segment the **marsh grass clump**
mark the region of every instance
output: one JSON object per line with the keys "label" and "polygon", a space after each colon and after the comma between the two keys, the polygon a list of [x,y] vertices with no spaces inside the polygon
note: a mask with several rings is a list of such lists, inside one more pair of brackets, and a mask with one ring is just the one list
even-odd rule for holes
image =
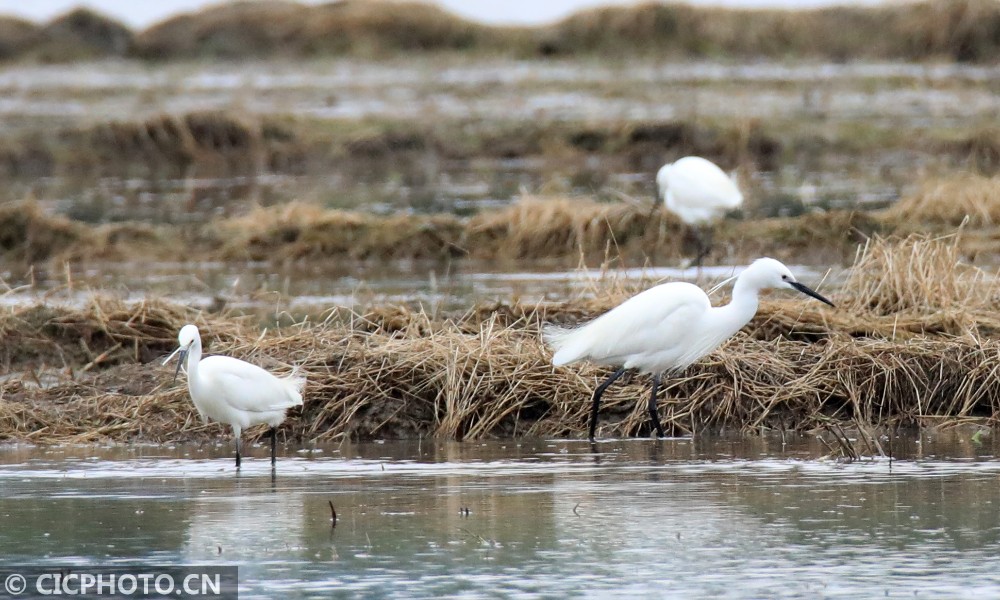
{"label": "marsh grass clump", "polygon": [[0,59],[7,60],[24,55],[39,38],[39,26],[27,20],[11,16],[0,16]]}
{"label": "marsh grass clump", "polygon": [[323,209],[313,205],[294,202],[282,207],[252,210],[248,215],[223,222],[220,226],[227,240],[220,253],[229,259],[274,260],[291,260],[320,257],[346,257],[354,259],[439,258],[465,255],[465,251],[461,244],[462,223],[453,215],[395,215],[383,217],[357,212]]}
{"label": "marsh grass clump", "polygon": [[962,261],[958,243],[960,233],[942,238],[914,234],[900,240],[872,238],[859,251],[858,257],[844,285],[844,294],[851,299],[844,307],[878,315],[905,313],[931,314],[947,311],[979,312],[989,309],[995,304],[996,279],[977,268]]}
{"label": "marsh grass clump", "polygon": [[41,28],[38,41],[30,53],[43,62],[63,62],[125,56],[130,52],[134,35],[132,31],[122,23],[94,11],[84,8],[77,8],[55,18]]}
{"label": "marsh grass clump", "polygon": [[543,198],[524,196],[506,209],[477,215],[469,220],[465,236],[465,244],[479,255],[516,259],[523,258],[584,255],[592,257],[603,254],[636,256],[644,249],[674,256],[680,255],[688,229],[677,218],[658,206],[652,211],[631,203],[599,203],[583,198]]}
{"label": "marsh grass clump", "polygon": [[256,173],[265,157],[261,126],[223,112],[195,112],[179,116],[161,115],[138,122],[127,121],[102,123],[92,128],[68,133],[67,138],[74,140],[70,145],[86,146],[88,153],[75,153],[59,161],[63,169],[72,174],[135,174],[155,178],[165,177],[172,178],[213,175],[221,176],[252,175]]}
{"label": "marsh grass clump", "polygon": [[183,13],[154,25],[135,36],[135,51],[137,56],[150,60],[205,57],[230,58],[249,56],[281,55],[282,46],[298,37],[310,8],[293,2],[234,2],[193,13]]}
{"label": "marsh grass clump", "polygon": [[608,256],[641,259],[647,252],[676,257],[693,242],[690,231],[677,218],[658,207],[654,210],[631,203],[600,203],[584,198],[544,198],[527,196],[504,209],[476,214],[466,219],[447,214],[428,215],[406,214],[380,216],[357,212],[323,209],[314,205],[296,202],[280,207],[253,210],[248,215],[221,222],[218,226],[227,242],[221,251],[228,259],[276,260],[345,256],[353,259],[440,258],[468,257],[491,260],[599,257]]}
{"label": "marsh grass clump", "polygon": [[0,206],[0,252],[6,260],[27,263],[46,260],[80,244],[87,245],[89,237],[85,227],[62,217],[47,214],[36,202],[29,200]]}
{"label": "marsh grass clump", "polygon": [[[0,360],[6,371],[44,366],[74,369],[87,365],[87,370],[129,363],[147,362],[173,348],[179,325],[197,320],[197,312],[178,305],[155,301],[145,301],[131,304],[111,299],[95,299],[78,310],[41,304],[33,306],[11,308],[0,315],[0,333],[5,341],[0,354]],[[232,337],[237,321],[228,323],[218,322],[208,325],[209,331],[216,337]]]}
{"label": "marsh grass clump", "polygon": [[520,329],[502,327],[490,319],[472,332],[447,323],[439,326],[422,325],[416,329],[425,333],[416,336],[404,331],[347,337],[334,354],[339,369],[318,384],[319,394],[331,399],[308,418],[310,422],[306,435],[320,439],[331,439],[345,434],[356,438],[362,431],[377,430],[390,437],[413,437],[422,433],[457,439],[502,435],[529,435],[542,433],[539,422],[551,409],[546,382],[550,370],[540,350],[540,339]]}
{"label": "marsh grass clump", "polygon": [[457,17],[433,5],[415,2],[398,2],[344,0],[316,6],[307,6],[291,2],[236,2],[170,18],[140,33],[136,38],[136,54],[142,58],[162,60],[181,58],[219,58],[230,59],[247,57],[351,55],[373,57],[384,56],[394,52],[460,50],[481,47],[489,42],[483,35],[488,32],[501,32]]}
{"label": "marsh grass clump", "polygon": [[915,224],[943,225],[953,227],[966,223],[971,228],[982,228],[1000,225],[1000,178],[968,174],[943,179],[926,181],[916,193],[902,199],[884,212],[889,222],[898,223],[901,228],[911,227]]}

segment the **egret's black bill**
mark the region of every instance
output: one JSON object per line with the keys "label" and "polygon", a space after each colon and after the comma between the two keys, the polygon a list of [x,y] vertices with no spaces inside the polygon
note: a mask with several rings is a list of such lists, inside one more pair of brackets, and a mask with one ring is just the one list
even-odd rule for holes
{"label": "egret's black bill", "polygon": [[798,282],[789,282],[792,287],[803,293],[829,305],[832,307],[836,307],[832,302],[810,288]]}
{"label": "egret's black bill", "polygon": [[179,354],[179,358],[177,367],[175,371],[174,382],[175,382],[183,365],[187,355],[187,349],[180,349]]}

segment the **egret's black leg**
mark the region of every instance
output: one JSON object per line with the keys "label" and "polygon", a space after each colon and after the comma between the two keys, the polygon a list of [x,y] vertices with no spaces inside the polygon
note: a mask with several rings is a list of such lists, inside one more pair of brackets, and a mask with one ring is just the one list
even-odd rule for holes
{"label": "egret's black leg", "polygon": [[694,228],[694,234],[697,253],[693,263],[695,267],[701,268],[704,259],[710,254],[712,244],[713,232],[711,228]]}
{"label": "egret's black leg", "polygon": [[652,390],[649,400],[648,407],[649,414],[652,425],[655,427],[658,437],[665,437],[658,415],[656,401],[656,397],[660,383],[660,375],[658,374],[653,375]]}
{"label": "egret's black leg", "polygon": [[596,426],[600,400],[605,390],[615,381],[625,373],[626,370],[623,366],[616,371],[596,389],[594,393],[591,414],[589,429],[589,440],[593,441],[595,437]]}
{"label": "egret's black leg", "polygon": [[271,460],[272,468],[276,465],[276,427],[271,427],[269,432],[270,440],[271,456]]}
{"label": "egret's black leg", "polygon": [[240,436],[236,436],[235,442],[236,450],[236,456],[235,463],[237,469],[240,469],[241,463],[241,443]]}

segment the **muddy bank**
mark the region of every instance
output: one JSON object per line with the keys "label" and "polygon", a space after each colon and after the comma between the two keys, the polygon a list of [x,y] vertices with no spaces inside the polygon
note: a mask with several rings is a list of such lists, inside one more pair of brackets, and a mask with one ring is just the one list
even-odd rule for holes
{"label": "muddy bank", "polygon": [[580,12],[552,25],[536,27],[493,27],[468,21],[429,5],[413,2],[394,2],[388,10],[378,2],[347,0],[311,6],[285,2],[237,2],[174,17],[140,32],[133,32],[111,18],[80,8],[41,26],[14,18],[5,18],[0,29],[0,51],[7,60],[69,61],[95,57],[124,57],[155,61],[197,58],[230,59],[273,57],[357,56],[376,57],[412,52],[500,54],[519,57],[651,55],[689,57],[789,58],[817,57],[829,60],[874,59],[994,61],[997,55],[1000,8],[988,0],[934,0],[871,8],[837,7],[800,11],[699,8],[678,3],[599,8]]}
{"label": "muddy bank", "polygon": [[[373,307],[364,314],[333,312],[324,320],[263,332],[244,319],[204,314],[157,302],[130,305],[98,300],[83,310],[37,307],[6,310],[0,323],[5,339],[3,360],[10,375],[0,385],[0,440],[37,442],[172,441],[203,439],[220,434],[220,427],[201,425],[182,385],[171,385],[172,369],[157,362],[173,348],[176,329],[189,320],[201,326],[209,353],[232,354],[281,372],[296,364],[309,379],[304,408],[293,412],[281,435],[296,441],[430,436],[462,439],[532,435],[583,436],[589,395],[607,370],[586,365],[552,369],[539,332],[542,322],[576,323],[609,308],[635,290],[613,285],[596,299],[532,305],[513,303],[476,307],[461,314],[433,317],[402,306]],[[787,429],[806,430],[831,422],[883,425],[995,420],[1000,402],[993,366],[1000,357],[995,283],[984,272],[962,263],[954,238],[938,239],[916,236],[900,240],[875,240],[866,247],[841,290],[822,290],[838,304],[837,310],[802,299],[776,298],[766,301],[752,323],[723,348],[670,382],[661,411],[665,422],[683,431]],[[649,382],[637,376],[608,392],[601,415],[601,436],[628,436],[648,434],[642,401]]]}

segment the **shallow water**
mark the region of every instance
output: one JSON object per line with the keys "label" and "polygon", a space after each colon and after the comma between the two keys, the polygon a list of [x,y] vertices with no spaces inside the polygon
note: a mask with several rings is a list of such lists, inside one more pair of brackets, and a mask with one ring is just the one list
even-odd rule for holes
{"label": "shallow water", "polygon": [[[992,597],[1000,592],[995,556],[1000,546],[1000,465],[993,440],[926,434],[893,440],[895,460],[884,458],[847,464],[819,458],[824,448],[814,439],[696,439],[607,441],[593,446],[581,441],[539,440],[478,443],[375,443],[293,451],[281,456],[273,479],[262,447],[255,448],[239,474],[233,470],[228,447],[0,449],[0,563],[103,564],[118,562],[237,564],[240,569],[241,597],[434,597],[636,597]],[[329,501],[337,508],[338,525],[331,529]]]}
{"label": "shallow water", "polygon": [[[650,285],[669,280],[696,281],[708,287],[743,270],[744,266],[710,266],[702,268],[652,267],[613,269],[566,269],[564,265],[525,262],[506,266],[466,261],[452,263],[409,261],[374,265],[356,262],[322,261],[315,264],[297,263],[278,267],[269,263],[239,264],[221,262],[91,263],[54,271],[36,269],[26,273],[0,272],[0,306],[28,306],[41,303],[74,307],[86,305],[95,295],[114,296],[130,302],[152,299],[163,299],[195,307],[215,310],[224,308],[260,315],[271,320],[287,313],[293,316],[316,315],[336,307],[362,311],[371,306],[399,304],[423,307],[426,311],[463,311],[477,303],[510,302],[513,297],[523,302],[555,301],[588,296],[616,282],[635,282]],[[791,265],[799,277],[813,285],[821,280],[835,284],[843,273],[839,269],[828,271],[805,266]]]}

